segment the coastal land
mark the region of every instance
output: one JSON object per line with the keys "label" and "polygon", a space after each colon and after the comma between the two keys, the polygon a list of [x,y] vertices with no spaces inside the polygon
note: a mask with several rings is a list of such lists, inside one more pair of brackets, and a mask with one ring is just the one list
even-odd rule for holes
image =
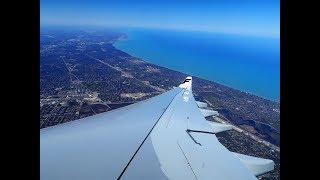
{"label": "coastal land", "polygon": [[[188,74],[183,73],[149,63],[117,49],[113,45],[118,39],[127,38],[125,34],[113,31],[66,31],[43,29],[40,36],[40,129],[105,112],[156,96],[179,85]],[[196,100],[207,102],[210,108],[220,113],[219,117],[211,117],[207,120],[228,123],[234,125],[234,130],[216,134],[220,142],[232,151],[275,160],[275,170],[259,177],[265,179],[280,179],[280,103],[276,102],[211,81],[193,76],[193,92]]]}

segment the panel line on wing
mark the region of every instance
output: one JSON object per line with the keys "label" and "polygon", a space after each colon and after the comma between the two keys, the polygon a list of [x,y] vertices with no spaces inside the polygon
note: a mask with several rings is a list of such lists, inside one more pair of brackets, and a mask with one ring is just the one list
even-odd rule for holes
{"label": "panel line on wing", "polygon": [[179,147],[187,162],[187,163],[191,170],[197,180],[198,180],[198,179],[194,171],[187,158],[179,143],[177,140],[178,147]]}
{"label": "panel line on wing", "polygon": [[172,99],[161,115],[151,129],[147,135],[138,148],[127,164],[117,179],[118,180],[120,179],[128,167],[130,163],[131,163],[135,156],[142,146],[148,137],[151,133],[154,128],[157,124],[163,115],[166,111],[169,106],[170,106],[172,102],[175,98],[181,91],[177,93]]}
{"label": "panel line on wing", "polygon": [[[175,108],[177,103],[179,102],[177,101],[176,100],[174,107],[173,105],[173,109],[167,122],[166,127],[167,129],[169,124],[171,122],[172,116],[174,113]],[[184,92],[183,93],[186,91],[183,89]]]}

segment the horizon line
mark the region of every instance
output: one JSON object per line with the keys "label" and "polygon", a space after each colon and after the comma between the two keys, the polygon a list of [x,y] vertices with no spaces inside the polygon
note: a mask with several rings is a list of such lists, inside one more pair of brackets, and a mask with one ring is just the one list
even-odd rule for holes
{"label": "horizon line", "polygon": [[94,27],[95,28],[110,28],[121,29],[125,28],[142,29],[153,29],[164,30],[183,31],[196,32],[213,33],[217,33],[235,35],[251,36],[258,37],[262,37],[280,39],[280,32],[276,34],[267,33],[265,34],[257,32],[255,33],[247,32],[227,31],[229,30],[222,31],[224,30],[212,30],[206,29],[192,28],[172,27],[152,27],[135,25],[131,26],[129,25],[125,25],[105,24],[93,24],[95,23],[89,24],[66,24],[60,23],[62,24],[54,23],[40,23],[40,29],[44,27],[44,26],[69,27],[79,27],[86,28],[84,27],[90,28]]}

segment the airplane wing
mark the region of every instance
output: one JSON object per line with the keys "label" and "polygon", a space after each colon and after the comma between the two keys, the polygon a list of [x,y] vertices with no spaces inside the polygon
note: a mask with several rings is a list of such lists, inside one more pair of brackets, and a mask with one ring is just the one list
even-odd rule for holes
{"label": "airplane wing", "polygon": [[271,171],[274,167],[274,162],[271,160],[259,158],[231,152],[219,142],[215,134],[232,128],[232,126],[208,121],[204,117],[218,114],[218,112],[206,109],[206,103],[196,102],[192,94],[192,77],[187,77],[181,85],[163,94],[125,107],[66,123],[46,128],[40,130],[40,179],[45,180],[68,180],[72,179],[83,180],[136,179],[220,179],[257,179],[255,176]]}

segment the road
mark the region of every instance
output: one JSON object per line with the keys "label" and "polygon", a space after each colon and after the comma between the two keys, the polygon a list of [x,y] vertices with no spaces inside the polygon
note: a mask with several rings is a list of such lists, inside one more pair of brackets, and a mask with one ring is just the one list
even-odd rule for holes
{"label": "road", "polygon": [[225,124],[232,125],[234,130],[236,130],[238,132],[242,133],[259,142],[264,144],[265,145],[278,152],[280,152],[280,147],[277,146],[268,142],[257,136],[241,128],[240,127],[230,123],[224,120],[218,116],[213,116],[213,119],[220,123]]}
{"label": "road", "polygon": [[162,93],[166,91],[165,89],[155,86],[148,84],[141,80],[136,78],[129,73],[124,71],[120,68],[119,67],[115,67],[99,59],[94,57],[87,54],[86,55],[86,56],[98,61],[101,63],[106,65],[111,68],[120,72],[121,72],[122,75],[126,77],[136,79],[134,80],[138,81],[143,84],[150,87],[151,88]]}

